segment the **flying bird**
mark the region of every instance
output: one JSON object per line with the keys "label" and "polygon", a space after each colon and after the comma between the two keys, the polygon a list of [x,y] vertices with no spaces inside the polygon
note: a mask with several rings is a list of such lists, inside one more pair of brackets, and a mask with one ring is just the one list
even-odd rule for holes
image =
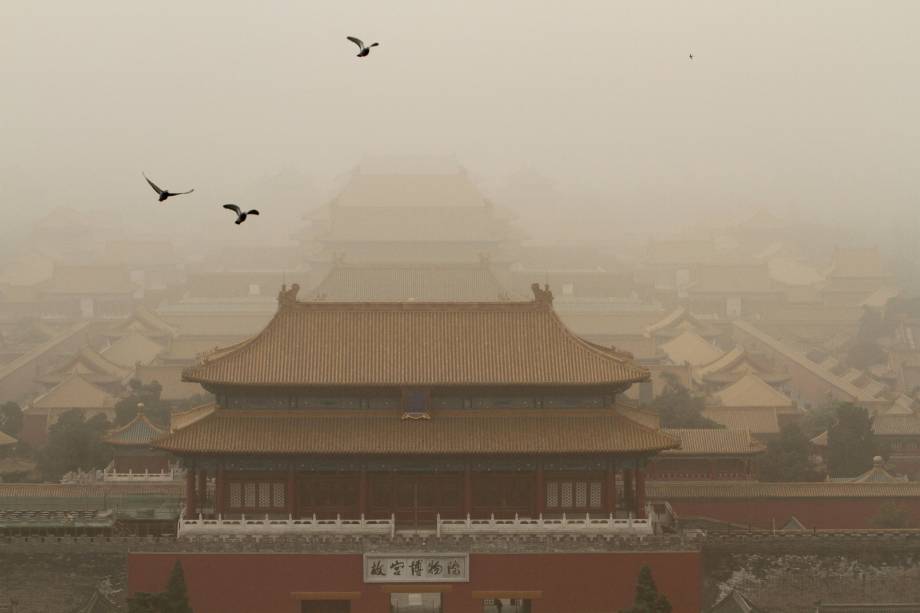
{"label": "flying bird", "polygon": [[188,194],[194,192],[194,189],[183,192],[179,192],[175,193],[164,190],[160,188],[142,173],[147,182],[151,187],[159,196],[158,201],[163,202],[168,198],[174,196]]}
{"label": "flying bird", "polygon": [[376,42],[366,47],[363,41],[355,37],[347,36],[346,39],[356,44],[359,48],[359,52],[356,57],[364,57],[368,56],[370,52],[370,48],[380,45]]}
{"label": "flying bird", "polygon": [[249,215],[259,215],[259,211],[254,209],[245,212],[240,209],[240,207],[234,204],[224,204],[223,208],[230,210],[236,213],[237,219],[234,223],[238,225],[241,224],[246,220]]}

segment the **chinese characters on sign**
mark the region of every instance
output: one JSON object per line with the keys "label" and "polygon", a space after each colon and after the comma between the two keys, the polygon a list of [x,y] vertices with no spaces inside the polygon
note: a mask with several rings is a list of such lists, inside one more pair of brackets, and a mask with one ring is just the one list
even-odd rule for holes
{"label": "chinese characters on sign", "polygon": [[469,582],[468,567],[468,554],[374,554],[364,554],[364,581],[369,583],[380,582]]}

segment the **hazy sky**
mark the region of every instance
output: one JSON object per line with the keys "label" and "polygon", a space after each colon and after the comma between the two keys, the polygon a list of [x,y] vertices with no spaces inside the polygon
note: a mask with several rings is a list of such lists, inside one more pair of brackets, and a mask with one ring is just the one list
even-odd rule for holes
{"label": "hazy sky", "polygon": [[[623,223],[636,214],[686,220],[759,206],[850,219],[860,214],[879,223],[915,216],[920,185],[920,1],[827,0],[654,2],[493,0],[251,1],[1,0],[0,5],[0,200],[5,211],[21,206],[20,218],[55,205],[118,208],[139,221],[161,214],[139,173],[144,170],[168,188],[198,190],[183,206],[198,210],[236,199],[284,170],[313,184],[303,197],[310,201],[365,154],[451,154],[492,184],[524,168],[540,172],[556,183],[569,203],[584,191],[597,195],[598,217]],[[287,225],[314,203],[251,202]],[[348,34],[382,43],[367,59],[358,60]]]}

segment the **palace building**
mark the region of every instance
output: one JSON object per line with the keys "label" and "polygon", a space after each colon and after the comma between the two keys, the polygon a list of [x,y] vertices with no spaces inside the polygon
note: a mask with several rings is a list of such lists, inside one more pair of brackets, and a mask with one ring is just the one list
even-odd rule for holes
{"label": "palace building", "polygon": [[[128,559],[131,591],[162,590],[174,562],[181,560],[195,612],[280,611],[313,613],[354,611],[535,613],[565,610],[615,610],[631,605],[639,568],[647,563],[677,611],[699,611],[700,553],[660,533],[659,512],[645,501],[645,466],[654,454],[680,445],[676,438],[632,419],[617,404],[617,396],[649,375],[616,350],[588,342],[572,334],[554,313],[550,289],[533,285],[534,300],[523,302],[298,302],[298,286],[281,289],[277,314],[261,333],[237,345],[214,351],[183,373],[186,381],[197,382],[216,397],[215,410],[153,443],[180,458],[188,470],[185,511],[179,523],[179,542],[239,543],[258,536],[260,553],[241,557],[229,547],[207,555],[195,544],[185,553],[135,553]],[[251,582],[217,580],[220,576],[249,576]]]}

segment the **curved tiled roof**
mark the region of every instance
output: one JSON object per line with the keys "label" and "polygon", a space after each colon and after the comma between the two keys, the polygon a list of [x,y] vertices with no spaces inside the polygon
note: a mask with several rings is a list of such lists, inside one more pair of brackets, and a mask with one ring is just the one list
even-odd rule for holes
{"label": "curved tiled roof", "polygon": [[794,403],[789,397],[770,385],[754,374],[747,374],[730,386],[714,395],[722,407],[726,408],[733,407],[792,407]]}
{"label": "curved tiled roof", "polygon": [[767,448],[752,437],[749,431],[744,429],[707,428],[703,429],[662,429],[663,432],[680,440],[680,448],[666,451],[666,455],[733,455],[756,454],[764,452]]}
{"label": "curved tiled roof", "polygon": [[570,332],[553,311],[550,301],[543,297],[532,302],[458,303],[363,303],[291,302],[282,306],[267,327],[253,339],[207,357],[204,362],[183,372],[185,381],[231,385],[513,385],[620,385],[646,380],[649,373],[615,352],[594,346]]}
{"label": "curved tiled roof", "polygon": [[17,443],[17,439],[9,435],[2,431],[0,431],[0,447],[16,444]]}
{"label": "curved tiled roof", "polygon": [[151,422],[142,412],[138,412],[138,414],[127,424],[109,433],[106,439],[107,444],[120,445],[139,446],[146,445],[165,434],[166,430],[158,427]]}
{"label": "curved tiled roof", "polygon": [[620,453],[658,451],[678,446],[677,440],[661,432],[641,425],[610,410],[527,411],[520,410],[435,412],[425,420],[408,420],[393,412],[351,411],[242,411],[220,410],[156,442],[155,447],[179,453],[298,454],[472,454]]}
{"label": "curved tiled roof", "polygon": [[808,482],[780,483],[747,481],[697,482],[657,482],[649,481],[646,486],[647,498],[658,500],[663,499],[669,500],[702,498],[709,499],[756,499],[779,498],[897,498],[901,497],[920,498],[920,482],[902,482],[888,483],[870,482],[864,483],[842,482]]}

